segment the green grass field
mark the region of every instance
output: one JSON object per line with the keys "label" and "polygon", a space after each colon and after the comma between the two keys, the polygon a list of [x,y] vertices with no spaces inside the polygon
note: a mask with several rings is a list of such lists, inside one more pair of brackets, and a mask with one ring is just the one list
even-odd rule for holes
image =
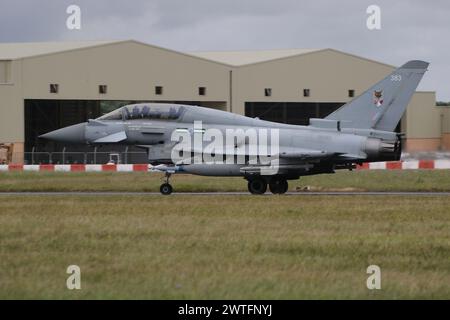
{"label": "green grass field", "polygon": [[[0,298],[77,299],[85,298],[140,299],[276,299],[344,298],[368,299],[429,298],[450,299],[450,197],[435,197],[305,196],[281,196],[265,197],[243,196],[187,196],[167,197],[153,195],[149,196],[55,197],[3,197],[0,218]],[[65,286],[67,265],[79,264],[82,274],[82,290],[69,291]],[[366,267],[371,264],[380,265],[382,274],[382,290],[369,291],[366,287]]]}
{"label": "green grass field", "polygon": [[[450,299],[450,197],[374,196],[255,196],[248,195],[174,196],[147,195],[75,196],[0,196],[0,299],[106,299],[352,299],[432,299]],[[156,175],[107,173],[96,174],[24,173],[0,173],[0,191],[157,191],[161,177]],[[375,190],[418,190],[449,191],[450,171],[360,171],[304,178],[292,185],[291,190],[298,186],[309,186],[317,190],[352,189]],[[211,191],[230,190],[234,191],[245,190],[245,181],[241,179],[205,178],[179,175],[174,177],[173,184],[180,191],[203,190]],[[70,291],[66,287],[66,267],[73,264],[81,267],[82,289]],[[382,274],[382,290],[368,290],[366,268],[372,264],[380,265]]]}
{"label": "green grass field", "polygon": [[[159,191],[159,187],[162,182],[163,175],[158,173],[118,173],[114,172],[92,173],[24,172],[12,172],[8,173],[2,172],[0,176],[0,192],[11,191],[155,191]],[[339,171],[335,174],[331,174],[301,177],[299,180],[289,181],[290,191],[308,186],[314,191],[332,191],[347,190],[370,191],[450,191],[450,170],[409,170],[387,171]],[[247,191],[247,182],[242,178],[236,178],[204,177],[180,174],[172,176],[171,180],[175,191]]]}

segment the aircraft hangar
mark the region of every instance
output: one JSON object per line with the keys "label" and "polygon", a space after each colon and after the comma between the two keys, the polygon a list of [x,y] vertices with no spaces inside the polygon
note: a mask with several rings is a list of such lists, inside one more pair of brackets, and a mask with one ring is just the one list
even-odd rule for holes
{"label": "aircraft hangar", "polygon": [[[95,162],[99,160],[88,156],[92,151],[90,146],[72,146],[43,141],[37,138],[40,134],[102,115],[122,105],[137,102],[166,102],[206,106],[268,120],[294,124],[308,124],[309,118],[324,117],[368,88],[394,70],[393,66],[332,49],[301,49],[258,51],[198,52],[183,53],[131,40],[116,41],[31,43],[0,43],[0,145],[9,146],[12,157],[8,162],[23,163]],[[423,151],[450,150],[450,107],[436,106],[435,93],[418,91],[414,95],[407,112],[396,130],[406,133],[405,152]],[[132,148],[123,149],[132,155],[125,162],[140,162],[143,158]],[[105,153],[115,151],[116,147],[104,149]],[[7,156],[0,149],[0,161]],[[51,156],[63,152],[63,157]],[[82,158],[74,156],[84,154]]]}

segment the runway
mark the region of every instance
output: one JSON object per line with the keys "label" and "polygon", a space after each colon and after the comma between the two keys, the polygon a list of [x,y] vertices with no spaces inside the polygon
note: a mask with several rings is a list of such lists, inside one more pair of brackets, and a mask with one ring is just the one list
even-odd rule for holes
{"label": "runway", "polygon": [[[420,197],[439,196],[450,196],[450,192],[312,192],[307,191],[303,192],[287,192],[284,196],[362,196],[416,196]],[[113,196],[164,196],[157,192],[0,192],[0,196],[17,196],[21,197],[36,196],[42,196],[46,197],[57,196],[83,196],[90,197]],[[180,196],[248,196],[257,197],[247,192],[175,192],[167,197]],[[267,193],[261,196],[276,196],[269,193]]]}

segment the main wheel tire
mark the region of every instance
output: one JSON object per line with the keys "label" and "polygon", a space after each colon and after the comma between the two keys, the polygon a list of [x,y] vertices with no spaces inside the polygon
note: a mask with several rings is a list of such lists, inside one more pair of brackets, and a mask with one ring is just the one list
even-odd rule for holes
{"label": "main wheel tire", "polygon": [[287,192],[288,188],[288,184],[287,180],[283,179],[277,179],[275,180],[270,182],[269,187],[270,191],[274,194],[283,194]]}
{"label": "main wheel tire", "polygon": [[165,183],[160,186],[160,190],[161,194],[166,195],[170,195],[172,193],[173,189],[171,185],[167,183]]}
{"label": "main wheel tire", "polygon": [[263,179],[257,178],[259,179],[254,179],[249,181],[248,184],[248,189],[250,193],[255,194],[259,194],[257,195],[264,194],[267,190],[267,182]]}
{"label": "main wheel tire", "polygon": [[279,194],[285,194],[288,190],[289,185],[288,184],[287,180],[284,180],[284,178],[281,182],[280,187]]}
{"label": "main wheel tire", "polygon": [[273,182],[272,181],[269,185],[269,189],[272,194],[278,194],[279,192],[279,185]]}

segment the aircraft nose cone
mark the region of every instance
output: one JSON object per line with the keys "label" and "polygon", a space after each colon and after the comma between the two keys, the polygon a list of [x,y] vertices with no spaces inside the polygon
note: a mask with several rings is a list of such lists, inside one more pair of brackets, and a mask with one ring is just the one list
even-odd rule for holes
{"label": "aircraft nose cone", "polygon": [[62,128],[42,135],[38,137],[41,138],[53,141],[71,143],[86,143],[85,134],[86,122],[78,124],[63,128]]}

